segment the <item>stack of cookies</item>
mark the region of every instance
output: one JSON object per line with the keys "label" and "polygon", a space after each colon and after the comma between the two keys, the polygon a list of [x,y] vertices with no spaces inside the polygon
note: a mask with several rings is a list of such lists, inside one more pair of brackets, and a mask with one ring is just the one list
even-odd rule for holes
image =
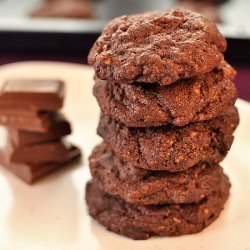
{"label": "stack of cookies", "polygon": [[218,163],[223,160],[230,148],[233,141],[233,133],[239,122],[237,110],[234,106],[237,94],[233,81],[236,72],[224,59],[223,53],[226,48],[226,42],[213,23],[199,14],[183,10],[174,9],[163,13],[157,12],[116,18],[108,24],[94,45],[89,56],[89,63],[95,66],[95,83],[93,92],[102,112],[97,132],[105,141],[97,146],[90,157],[90,168],[93,179],[87,184],[86,197],[90,215],[111,231],[136,239],[146,239],[153,235],[170,236],[197,233],[206,227],[218,217],[228,197],[230,185],[228,178]]}
{"label": "stack of cookies", "polygon": [[64,94],[64,83],[56,80],[12,80],[5,83],[0,94],[0,124],[7,127],[8,135],[8,139],[6,149],[2,150],[0,156],[2,164],[24,181],[31,184],[36,180],[70,162],[80,157],[80,152],[78,148],[64,141],[63,137],[71,133],[71,129],[70,124],[59,110],[63,106]]}

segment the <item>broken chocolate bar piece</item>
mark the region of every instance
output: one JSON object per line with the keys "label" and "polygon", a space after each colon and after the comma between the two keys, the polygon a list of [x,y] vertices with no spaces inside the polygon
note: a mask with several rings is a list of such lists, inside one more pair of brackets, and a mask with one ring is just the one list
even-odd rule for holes
{"label": "broken chocolate bar piece", "polygon": [[72,163],[80,158],[81,154],[80,150],[75,146],[71,145],[68,149],[67,159],[64,160],[60,162],[54,163],[40,164],[31,164],[13,163],[9,163],[8,160],[7,161],[3,155],[0,159],[0,160],[3,165],[26,183],[31,184],[35,181],[57,170],[62,168],[71,163]]}
{"label": "broken chocolate bar piece", "polygon": [[16,110],[0,109],[0,124],[5,126],[12,127],[23,130],[37,132],[47,132],[49,129],[51,125],[51,118],[54,114],[53,113],[43,112],[36,112],[32,111],[28,112],[27,111],[18,109]]}
{"label": "broken chocolate bar piece", "polygon": [[8,157],[8,161],[11,163],[32,163],[39,164],[53,162],[59,162],[67,160],[68,156],[69,149],[69,145],[59,140],[60,141],[55,141],[47,143],[36,144],[28,146],[24,146],[15,148],[10,141],[7,148],[6,153]]}
{"label": "broken chocolate bar piece", "polygon": [[71,128],[70,124],[63,115],[59,113],[56,113],[52,116],[51,125],[49,129],[46,133],[30,132],[25,131],[16,129],[14,128],[9,128],[8,130],[10,138],[15,147],[17,147],[29,145],[57,140],[64,136],[65,136],[71,133]]}
{"label": "broken chocolate bar piece", "polygon": [[29,110],[38,111],[55,111],[59,109],[63,106],[64,92],[64,82],[57,80],[30,80],[21,79],[17,80],[10,80],[5,82],[0,93],[0,109],[4,109],[7,108],[8,110],[21,108]]}

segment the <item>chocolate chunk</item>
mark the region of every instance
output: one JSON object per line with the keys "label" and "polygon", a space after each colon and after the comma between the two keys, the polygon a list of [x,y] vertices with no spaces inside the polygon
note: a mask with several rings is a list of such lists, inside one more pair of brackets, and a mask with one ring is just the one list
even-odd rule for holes
{"label": "chocolate chunk", "polygon": [[4,166],[8,169],[25,182],[29,184],[31,184],[35,181],[55,171],[80,158],[81,154],[80,150],[76,147],[72,145],[68,148],[67,158],[59,162],[55,163],[37,164],[33,163],[33,164],[11,163],[6,160],[5,157],[0,157],[3,159],[0,159]]}
{"label": "chocolate chunk", "polygon": [[15,147],[18,147],[26,145],[30,145],[40,143],[47,142],[59,139],[60,138],[71,133],[71,129],[70,124],[61,113],[56,113],[52,116],[51,125],[49,129],[46,133],[30,132],[25,131],[16,129],[14,128],[9,128],[9,133],[11,140]]}
{"label": "chocolate chunk", "polygon": [[6,152],[8,156],[8,159],[10,163],[32,163],[39,164],[51,162],[59,162],[67,160],[69,156],[68,155],[69,150],[68,145],[61,141],[56,141],[52,142],[39,144],[36,144],[28,146],[24,146],[16,148],[15,149],[10,141],[6,151]]}
{"label": "chocolate chunk", "polygon": [[37,132],[44,132],[48,131],[51,125],[51,118],[54,114],[53,113],[43,112],[29,111],[21,109],[1,109],[0,107],[0,124],[5,126],[12,127],[22,130]]}
{"label": "chocolate chunk", "polygon": [[64,94],[64,83],[60,81],[56,80],[10,80],[5,82],[0,93],[0,110],[5,109],[17,109],[21,108],[23,109],[36,111],[40,110],[51,111],[55,111],[61,108],[63,104]]}

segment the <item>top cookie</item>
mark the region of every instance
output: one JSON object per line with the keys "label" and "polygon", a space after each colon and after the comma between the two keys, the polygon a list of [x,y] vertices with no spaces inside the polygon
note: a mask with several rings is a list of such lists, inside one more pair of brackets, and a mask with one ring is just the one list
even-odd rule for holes
{"label": "top cookie", "polygon": [[136,81],[140,82],[157,83],[161,85],[168,85],[176,81],[181,78],[188,78],[203,73],[209,72],[214,68],[219,65],[223,58],[223,53],[226,49],[226,41],[212,22],[200,14],[186,10],[174,9],[164,12],[152,12],[139,15],[123,16],[115,19],[106,25],[101,35],[95,43],[90,52],[88,59],[90,64],[94,66],[97,77],[103,80],[109,80],[120,83],[131,83]]}

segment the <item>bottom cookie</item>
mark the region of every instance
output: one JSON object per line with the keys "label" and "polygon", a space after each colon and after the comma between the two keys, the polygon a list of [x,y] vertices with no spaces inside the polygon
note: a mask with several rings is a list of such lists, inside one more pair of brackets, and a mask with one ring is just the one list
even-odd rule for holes
{"label": "bottom cookie", "polygon": [[132,205],[127,203],[121,199],[114,197],[104,193],[99,188],[98,184],[94,182],[88,182],[86,189],[86,199],[88,206],[89,214],[109,230],[117,233],[137,240],[142,239],[147,239],[153,236],[175,236],[196,233],[201,231],[215,220],[223,209],[225,203],[229,195],[230,184],[227,176],[223,175],[220,185],[218,185],[218,189],[198,203],[194,203],[182,205],[172,204],[150,206],[136,205]]}

